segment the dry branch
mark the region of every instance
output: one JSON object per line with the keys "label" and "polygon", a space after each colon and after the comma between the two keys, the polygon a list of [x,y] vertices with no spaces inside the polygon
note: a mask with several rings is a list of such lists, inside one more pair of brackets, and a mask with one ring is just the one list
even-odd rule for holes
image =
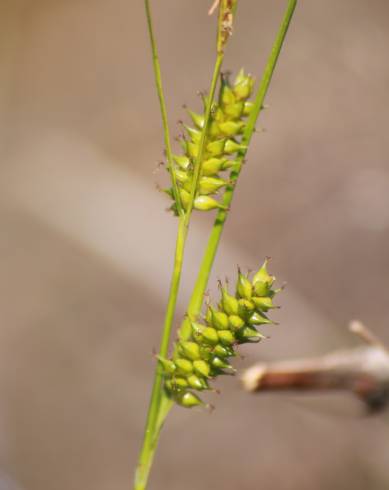
{"label": "dry branch", "polygon": [[358,335],[367,345],[359,347],[336,351],[322,356],[303,359],[257,364],[246,370],[242,377],[243,387],[250,392],[275,391],[303,391],[346,390],[352,392],[365,402],[370,411],[381,411],[389,404],[389,353],[380,341],[364,326],[358,322],[352,322],[349,330]]}

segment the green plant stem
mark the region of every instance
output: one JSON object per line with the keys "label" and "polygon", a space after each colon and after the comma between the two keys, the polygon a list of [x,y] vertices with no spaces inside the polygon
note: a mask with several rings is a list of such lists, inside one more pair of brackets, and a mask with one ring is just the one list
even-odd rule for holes
{"label": "green plant stem", "polygon": [[178,214],[182,216],[184,211],[183,209],[177,185],[175,173],[172,171],[173,167],[173,158],[171,142],[166,105],[163,89],[161,71],[157,47],[154,34],[150,4],[150,0],[145,0],[145,9],[152,54],[152,58],[155,82],[160,106],[161,117],[163,126],[165,148],[169,171],[172,184],[173,192]]}
{"label": "green plant stem", "polygon": [[[239,152],[237,159],[239,163],[236,170],[231,173],[232,185],[228,186],[224,194],[222,203],[229,208],[233,198],[236,182],[239,176],[249,143],[254,132],[258,117],[262,108],[285,38],[297,4],[297,0],[289,0],[285,13],[270,54],[260,83],[256,95],[254,105],[247,123],[242,139],[242,144],[246,146],[245,150]],[[180,330],[180,336],[185,338],[189,335],[190,329],[190,319],[196,318],[200,313],[203,301],[203,297],[206,290],[209,278],[223,230],[229,211],[219,210],[212,229],[202,261],[197,278],[187,310],[188,318],[184,320]]]}
{"label": "green plant stem", "polygon": [[[162,392],[162,378],[163,378],[161,366],[157,363],[146,424],[143,443],[135,476],[135,490],[142,490],[146,488],[148,477],[152,463],[155,450],[157,446],[160,424],[157,430],[157,423],[159,416],[159,409]],[[169,343],[179,287],[183,261],[185,244],[187,236],[188,228],[187,218],[186,215],[179,218],[179,222],[177,235],[174,264],[168,301],[163,329],[159,355],[165,358],[168,353]]]}
{"label": "green plant stem", "polygon": [[[172,326],[176,304],[184,255],[184,251],[197,186],[195,182],[199,178],[206,141],[208,127],[211,117],[212,106],[223,59],[223,53],[218,53],[212,78],[210,92],[205,114],[205,120],[200,142],[198,156],[195,163],[194,175],[194,184],[191,191],[191,198],[186,213],[179,218],[179,223],[173,272],[160,349],[159,353],[160,357],[167,357]],[[163,379],[161,366],[157,363],[155,376],[146,424],[143,443],[136,472],[134,490],[144,490],[146,487],[155,452],[157,446],[162,425],[169,411],[170,405],[164,392],[162,384]],[[161,398],[165,398],[163,405],[163,413],[161,409]]]}
{"label": "green plant stem", "polygon": [[[159,354],[162,357],[167,357],[171,333],[179,287],[186,241],[192,212],[206,144],[208,127],[211,119],[212,106],[223,60],[223,52],[219,52],[216,59],[205,114],[205,118],[200,141],[198,154],[194,167],[194,175],[190,200],[186,211],[180,214],[173,271]],[[150,471],[157,446],[162,425],[170,409],[170,404],[163,389],[163,376],[161,366],[157,363],[147,418],[142,447],[136,472],[134,490],[142,490],[146,488]],[[157,89],[160,101],[162,117],[165,130],[165,141],[170,141],[159,67],[151,21],[149,2],[145,0],[146,10],[152,47]]]}

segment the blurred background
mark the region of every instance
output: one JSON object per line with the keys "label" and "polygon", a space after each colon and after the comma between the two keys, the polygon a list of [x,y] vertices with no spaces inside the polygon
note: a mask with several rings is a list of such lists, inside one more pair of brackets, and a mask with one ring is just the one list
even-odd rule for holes
{"label": "blurred background", "polygon": [[[154,186],[165,181],[164,171],[153,173],[164,151],[142,0],[2,0],[0,7],[0,220],[0,490],[129,490],[142,435],[154,363],[151,351],[158,346],[170,275],[176,222],[165,210],[169,202]],[[275,315],[282,325],[265,330],[272,339],[245,350],[239,369],[256,361],[315,355],[359,344],[345,329],[350,319],[359,318],[388,344],[389,227],[388,104],[389,64],[387,59],[389,6],[385,0],[301,0],[278,65],[260,124],[267,131],[256,134],[240,181],[210,284],[214,292],[217,277],[233,276],[236,266],[256,268],[267,254],[273,256],[272,272],[289,284],[279,300],[283,309]],[[248,395],[242,391],[237,377],[218,382],[222,391],[213,414],[175,409],[165,427],[149,490],[237,489],[322,490],[388,489],[389,428],[387,415],[367,417],[361,404],[347,395],[300,396]],[[174,121],[184,117],[182,103],[200,110],[199,90],[208,88],[212,68],[215,18],[206,16],[211,1],[168,0],[152,2],[173,134],[180,132]],[[286,4],[283,0],[242,0],[225,67],[235,71],[241,67],[260,75]],[[176,324],[181,320],[212,219],[196,214],[191,232]]]}

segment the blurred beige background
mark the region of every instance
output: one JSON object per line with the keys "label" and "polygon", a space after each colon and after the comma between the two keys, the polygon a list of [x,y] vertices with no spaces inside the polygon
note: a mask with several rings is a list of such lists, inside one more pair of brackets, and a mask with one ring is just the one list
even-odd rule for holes
{"label": "blurred beige background", "polygon": [[[0,7],[0,206],[1,226],[0,251],[0,490],[124,490],[130,488],[143,428],[153,367],[152,350],[157,347],[167,294],[176,221],[164,211],[168,202],[155,189],[155,181],[164,182],[163,172],[153,175],[163,147],[157,100],[154,90],[142,0],[2,0]],[[387,344],[389,308],[389,184],[388,147],[389,61],[389,4],[383,0],[301,0],[267,100],[270,107],[260,122],[267,131],[256,136],[244,170],[212,278],[211,290],[218,276],[232,275],[237,263],[244,267],[256,267],[265,255],[273,256],[273,272],[289,285],[280,299],[283,307],[268,342],[246,350],[242,367],[259,359],[266,360],[323,353],[334,348],[358,344],[345,330],[349,319],[363,319]],[[223,389],[214,414],[176,409],[166,425],[149,490],[238,489],[290,490],[327,489],[379,490],[388,488],[389,425],[386,416],[366,417],[360,404],[344,395],[251,397],[241,391],[238,380],[229,378],[218,384]],[[166,0],[153,2],[171,122],[183,117],[182,103],[199,109],[197,91],[208,86],[213,59],[214,21],[205,15],[211,1]],[[242,65],[257,75],[262,69],[286,2],[279,0],[241,0],[235,33],[228,51],[226,67],[236,70]],[[182,317],[210,220],[196,215],[189,246],[177,321]]]}

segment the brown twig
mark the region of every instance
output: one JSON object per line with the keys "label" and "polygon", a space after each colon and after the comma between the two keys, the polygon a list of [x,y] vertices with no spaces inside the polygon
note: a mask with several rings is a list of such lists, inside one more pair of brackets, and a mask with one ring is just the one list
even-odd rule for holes
{"label": "brown twig", "polygon": [[352,392],[365,402],[370,411],[379,411],[387,407],[389,400],[389,353],[383,344],[363,325],[359,322],[351,322],[350,331],[358,335],[367,345],[360,347],[337,351],[318,357],[286,361],[256,364],[244,372],[242,379],[244,388],[250,392],[275,391],[299,391],[346,390]]}

